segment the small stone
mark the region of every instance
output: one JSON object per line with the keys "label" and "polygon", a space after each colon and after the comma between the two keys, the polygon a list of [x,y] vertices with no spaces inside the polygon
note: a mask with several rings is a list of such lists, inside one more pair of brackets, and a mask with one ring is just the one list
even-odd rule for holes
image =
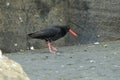
{"label": "small stone", "polygon": [[109,46],[106,44],[104,44],[103,47],[106,48]]}
{"label": "small stone", "polygon": [[32,50],[34,50],[34,47],[32,46],[29,48]]}
{"label": "small stone", "polygon": [[96,45],[101,44],[98,42],[93,43]]}
{"label": "small stone", "polygon": [[90,60],[90,63],[95,63],[95,60]]}
{"label": "small stone", "polygon": [[23,20],[20,16],[19,18],[20,22],[23,22]]}
{"label": "small stone", "polygon": [[87,52],[87,50],[84,50],[84,52]]}
{"label": "small stone", "polygon": [[64,20],[60,19],[60,23],[61,22]]}
{"label": "small stone", "polygon": [[98,39],[100,36],[101,35],[97,35]]}
{"label": "small stone", "polygon": [[120,68],[120,65],[112,65],[115,66],[113,67]]}
{"label": "small stone", "polygon": [[8,2],[7,1],[6,6],[9,6],[11,4]]}
{"label": "small stone", "polygon": [[68,58],[74,58],[72,56]]}
{"label": "small stone", "polygon": [[18,46],[17,42],[16,44],[15,42],[14,46]]}

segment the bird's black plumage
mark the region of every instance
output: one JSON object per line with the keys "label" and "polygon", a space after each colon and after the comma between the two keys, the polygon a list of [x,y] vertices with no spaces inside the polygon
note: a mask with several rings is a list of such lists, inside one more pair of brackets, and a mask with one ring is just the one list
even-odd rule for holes
{"label": "bird's black plumage", "polygon": [[29,37],[38,39],[42,39],[46,41],[51,41],[49,42],[54,41],[60,38],[64,37],[70,28],[69,26],[51,26],[53,27],[49,27],[45,29],[32,33],[28,34]]}

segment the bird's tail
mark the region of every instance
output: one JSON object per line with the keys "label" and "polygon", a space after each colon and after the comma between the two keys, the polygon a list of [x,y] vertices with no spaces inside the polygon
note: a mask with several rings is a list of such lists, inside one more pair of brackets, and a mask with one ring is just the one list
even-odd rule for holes
{"label": "bird's tail", "polygon": [[31,34],[27,34],[28,37],[33,37],[33,33],[29,33]]}
{"label": "bird's tail", "polygon": [[32,37],[33,33],[30,33],[26,35],[28,39],[34,38],[33,37],[33,35]]}

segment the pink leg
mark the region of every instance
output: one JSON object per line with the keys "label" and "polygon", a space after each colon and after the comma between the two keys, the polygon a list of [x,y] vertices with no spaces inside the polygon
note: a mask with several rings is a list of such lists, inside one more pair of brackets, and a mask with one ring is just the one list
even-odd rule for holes
{"label": "pink leg", "polygon": [[51,48],[53,51],[57,51],[57,49],[52,45],[51,44]]}
{"label": "pink leg", "polygon": [[49,49],[50,53],[54,53],[58,50],[53,46],[52,46],[50,42],[47,42],[47,45]]}
{"label": "pink leg", "polygon": [[53,52],[50,46],[51,46],[49,42],[47,42],[47,43],[50,53],[54,53]]}

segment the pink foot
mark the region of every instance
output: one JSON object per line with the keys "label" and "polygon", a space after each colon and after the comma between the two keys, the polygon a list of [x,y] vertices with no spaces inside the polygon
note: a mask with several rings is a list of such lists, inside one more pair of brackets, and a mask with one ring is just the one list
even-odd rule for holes
{"label": "pink foot", "polygon": [[57,49],[53,46],[52,46],[50,42],[47,42],[47,43],[50,53],[56,53]]}

